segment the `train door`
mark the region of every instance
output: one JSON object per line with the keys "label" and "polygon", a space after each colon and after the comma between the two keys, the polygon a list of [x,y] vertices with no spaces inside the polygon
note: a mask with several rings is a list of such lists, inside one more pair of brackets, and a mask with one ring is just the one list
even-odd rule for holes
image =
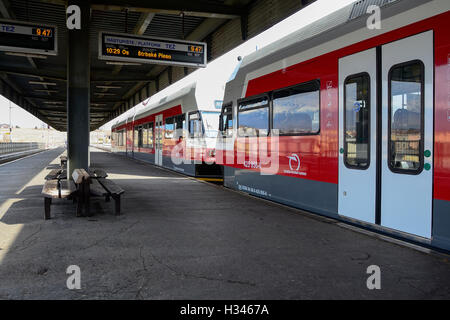
{"label": "train door", "polygon": [[161,166],[162,166],[163,136],[163,115],[157,115],[155,119],[155,164]]}
{"label": "train door", "polygon": [[339,63],[340,93],[339,111],[340,115],[339,158],[339,214],[345,216],[425,238],[431,238],[432,207],[433,111],[433,32],[430,31],[341,59]]}
{"label": "train door", "polygon": [[385,45],[382,49],[382,138],[382,160],[381,225],[431,239],[432,219],[432,208],[433,172],[432,168],[434,132],[434,85],[433,32],[431,31]]}
{"label": "train door", "polygon": [[339,186],[339,213],[347,217],[375,224],[376,196],[376,145],[377,141],[376,132],[376,84],[377,80],[376,59],[376,48],[352,55],[339,60],[339,93],[340,133]]}

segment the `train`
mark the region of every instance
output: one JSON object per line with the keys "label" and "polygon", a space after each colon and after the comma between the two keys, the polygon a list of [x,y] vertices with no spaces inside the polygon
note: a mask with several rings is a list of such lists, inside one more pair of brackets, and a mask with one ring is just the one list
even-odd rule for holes
{"label": "train", "polygon": [[[213,95],[209,94],[207,103],[195,101],[203,97],[199,86],[194,84],[118,123],[113,128],[113,151],[193,176],[222,178],[224,187],[331,218],[356,226],[439,250],[450,251],[450,40],[447,34],[450,26],[450,2],[445,0],[363,0],[353,3],[244,57],[230,79]],[[184,128],[188,133],[180,137],[171,135],[173,128]],[[174,159],[192,160],[194,164],[174,165]],[[176,149],[183,149],[184,154],[174,157]],[[140,140],[154,139],[146,145]],[[216,138],[213,128],[217,123]]]}
{"label": "train", "polygon": [[164,95],[161,99],[152,103],[148,100],[138,105],[134,112],[112,125],[112,143],[111,148],[112,152],[146,162],[200,179],[211,181],[220,181],[223,176],[223,167],[215,163],[215,147],[219,124],[219,119],[225,86],[223,81],[205,81],[197,80],[189,83],[173,93]]}
{"label": "train", "polygon": [[245,57],[234,79],[227,83],[220,121],[220,135],[216,148],[216,161],[224,166],[224,183],[226,187],[378,232],[437,249],[450,250],[450,36],[450,0],[416,0],[372,1],[362,0],[345,7]]}

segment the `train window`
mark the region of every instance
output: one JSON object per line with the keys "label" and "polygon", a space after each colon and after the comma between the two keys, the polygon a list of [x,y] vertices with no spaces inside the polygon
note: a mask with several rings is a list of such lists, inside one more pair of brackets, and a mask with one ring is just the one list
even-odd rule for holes
{"label": "train window", "polygon": [[175,125],[174,118],[172,117],[168,118],[166,118],[165,123],[165,130],[164,137],[167,139],[172,139],[174,136]]}
{"label": "train window", "polygon": [[224,137],[229,137],[233,135],[233,114],[232,103],[231,103],[224,106],[222,113],[220,117],[220,122],[219,127],[221,132]]}
{"label": "train window", "polygon": [[389,74],[389,91],[390,99],[389,103],[388,142],[388,155],[389,167],[393,172],[411,174],[418,174],[423,170],[424,158],[424,105],[423,101],[424,95],[424,64],[420,61],[414,61],[392,67]]}
{"label": "train window", "polygon": [[133,139],[134,147],[137,148],[138,148],[139,138],[138,129],[137,125],[135,128],[134,126],[134,135]]}
{"label": "train window", "polygon": [[367,169],[370,165],[370,114],[371,110],[370,99],[370,77],[368,73],[356,75],[347,78],[344,85],[345,112],[344,115],[344,162],[347,167],[358,169]]}
{"label": "train window", "polygon": [[153,130],[154,126],[153,122],[148,124],[147,137],[147,147],[151,149],[153,148],[154,138],[154,132]]}
{"label": "train window", "polygon": [[217,138],[218,132],[220,113],[221,112],[213,111],[203,111],[201,112],[201,116],[204,132],[204,134],[206,138]]}
{"label": "train window", "polygon": [[320,130],[320,81],[313,81],[277,91],[273,93],[273,129],[278,130],[280,135],[295,135],[318,134]]}
{"label": "train window", "polygon": [[197,138],[202,136],[203,134],[203,130],[202,126],[201,119],[199,112],[196,112],[189,114],[189,131],[190,137],[195,137]]}
{"label": "train window", "polygon": [[128,146],[132,147],[133,145],[134,131],[132,127],[131,127],[129,131],[127,128],[126,140],[126,144],[128,148]]}
{"label": "train window", "polygon": [[144,127],[140,126],[138,128],[138,147],[141,148],[143,147],[143,128]]}
{"label": "train window", "polygon": [[267,136],[269,131],[269,101],[268,97],[264,96],[251,100],[243,101],[239,103],[238,111],[238,130],[239,136],[254,137]]}
{"label": "train window", "polygon": [[185,128],[186,124],[186,119],[185,114],[182,114],[175,117],[175,122],[176,138],[179,139],[182,137],[183,137],[183,132]]}
{"label": "train window", "polygon": [[148,135],[148,124],[144,124],[146,125],[143,125],[142,130],[142,143],[143,147],[147,148],[148,146],[147,147]]}

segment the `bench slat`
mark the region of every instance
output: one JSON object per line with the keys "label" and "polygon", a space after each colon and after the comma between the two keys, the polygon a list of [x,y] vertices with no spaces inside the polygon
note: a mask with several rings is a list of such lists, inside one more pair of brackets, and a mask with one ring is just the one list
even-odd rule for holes
{"label": "bench slat", "polygon": [[73,194],[76,190],[76,188],[74,184],[73,183],[66,180],[64,181],[53,180],[49,180],[45,182],[45,183],[42,190],[42,194],[46,197],[51,198],[66,198]]}
{"label": "bench slat", "polygon": [[60,181],[61,191],[61,198],[66,198],[73,194],[77,190],[76,187],[72,181],[62,180]]}
{"label": "bench slat", "polygon": [[92,183],[90,186],[90,192],[92,195],[101,197],[109,195],[108,194],[108,193],[100,184],[95,178],[94,180],[93,178]]}
{"label": "bench slat", "polygon": [[65,168],[63,171],[62,169],[59,175],[58,174],[58,179],[62,180],[63,178],[64,180],[67,179],[67,171]]}
{"label": "bench slat", "polygon": [[96,168],[91,168],[93,169],[89,169],[89,175],[90,173],[91,177],[102,178],[106,178],[108,176],[106,172],[102,169]]}
{"label": "bench slat", "polygon": [[45,180],[53,180],[58,179],[58,175],[60,174],[61,170],[62,169],[54,169],[50,171],[45,178]]}
{"label": "bench slat", "polygon": [[46,197],[53,198],[59,198],[58,181],[56,180],[49,180],[45,182],[45,183],[42,190],[42,194]]}
{"label": "bench slat", "polygon": [[111,180],[102,178],[98,178],[100,179],[97,179],[100,184],[112,194],[115,195],[120,195],[124,193],[124,191],[121,187],[116,184]]}

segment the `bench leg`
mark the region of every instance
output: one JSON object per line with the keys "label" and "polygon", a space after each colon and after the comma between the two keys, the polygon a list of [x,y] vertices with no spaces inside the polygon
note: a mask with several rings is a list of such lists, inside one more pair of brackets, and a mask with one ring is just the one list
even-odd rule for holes
{"label": "bench leg", "polygon": [[88,184],[86,184],[85,187],[84,192],[85,192],[84,196],[85,214],[86,217],[91,217],[92,215],[90,211],[90,188]]}
{"label": "bench leg", "polygon": [[83,201],[82,196],[78,190],[74,199],[76,198],[76,202],[77,206],[76,211],[76,216],[78,217],[82,217],[82,209]]}
{"label": "bench leg", "polygon": [[115,203],[115,215],[117,216],[121,214],[120,205],[121,207],[120,196],[121,195],[114,197]]}
{"label": "bench leg", "polygon": [[44,215],[45,220],[49,220],[51,218],[50,214],[50,210],[52,199],[50,198],[44,198],[45,210],[45,217]]}

